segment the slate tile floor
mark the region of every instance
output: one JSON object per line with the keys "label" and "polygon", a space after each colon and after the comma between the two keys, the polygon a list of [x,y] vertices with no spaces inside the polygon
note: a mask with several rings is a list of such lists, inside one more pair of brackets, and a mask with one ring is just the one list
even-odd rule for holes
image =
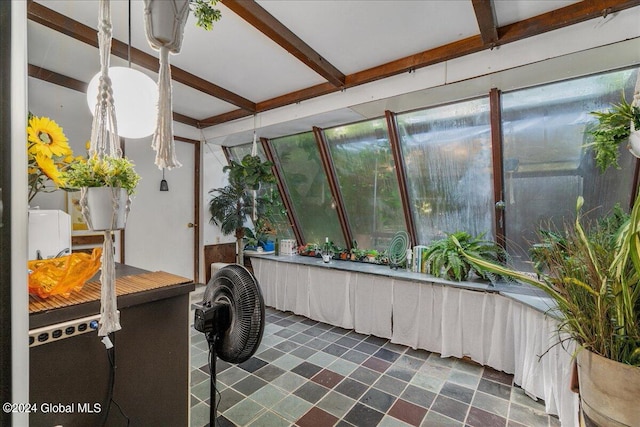
{"label": "slate tile floor", "polygon": [[[361,427],[384,426],[493,427],[560,426],[558,419],[544,414],[544,402],[531,400],[519,387],[515,386],[511,375],[455,358],[442,358],[437,354],[396,345],[378,337],[365,335],[318,322],[290,313],[267,308],[264,337],[256,355],[241,365],[232,365],[219,360],[217,364],[217,388],[219,392],[218,426],[295,426],[303,427],[354,426]],[[208,426],[209,414],[209,376],[207,344],[204,335],[191,328],[191,427]],[[200,301],[202,295],[197,290],[192,295],[192,302]]]}

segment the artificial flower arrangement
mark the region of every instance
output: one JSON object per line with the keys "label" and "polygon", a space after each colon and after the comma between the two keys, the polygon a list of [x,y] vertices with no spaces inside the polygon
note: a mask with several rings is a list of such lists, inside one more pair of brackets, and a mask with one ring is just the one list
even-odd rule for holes
{"label": "artificial flower arrangement", "polygon": [[27,129],[28,171],[28,182],[29,190],[28,197],[29,203],[37,193],[54,191],[65,186],[65,182],[62,174],[68,169],[70,164],[79,159],[74,157],[63,130],[55,121],[47,117],[38,117],[29,113],[29,117]]}

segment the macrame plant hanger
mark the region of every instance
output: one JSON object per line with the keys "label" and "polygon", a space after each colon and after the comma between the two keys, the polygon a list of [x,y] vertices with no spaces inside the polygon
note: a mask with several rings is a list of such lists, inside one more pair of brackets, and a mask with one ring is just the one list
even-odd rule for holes
{"label": "macrame plant hanger", "polygon": [[159,92],[157,126],[152,139],[152,147],[156,152],[155,163],[159,169],[180,167],[181,163],[177,160],[173,135],[172,98],[171,73],[169,58],[169,53],[176,54],[180,52],[184,31],[189,9],[189,0],[145,0],[145,28],[147,39],[151,47],[159,51],[159,67],[158,88]]}
{"label": "macrame plant hanger", "polygon": [[[109,69],[112,34],[112,29],[109,0],[100,0],[98,28],[98,35],[101,69],[97,101],[92,126],[89,156],[101,159],[108,156],[113,157],[122,157],[115,113],[112,84],[108,74]],[[104,230],[101,274],[100,278],[101,286],[101,308],[98,335],[104,336],[121,329],[115,290],[115,268],[114,251],[112,237],[112,229]],[[86,193],[88,189],[84,188],[81,192],[80,204],[85,218],[89,219]],[[113,211],[112,224],[114,224],[118,201],[116,194],[116,189],[112,188]],[[90,219],[87,224],[91,227]],[[131,202],[127,198],[127,205]]]}

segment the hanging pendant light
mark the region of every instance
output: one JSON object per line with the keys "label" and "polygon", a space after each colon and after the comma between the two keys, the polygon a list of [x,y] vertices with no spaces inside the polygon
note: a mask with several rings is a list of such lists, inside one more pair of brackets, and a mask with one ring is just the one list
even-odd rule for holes
{"label": "hanging pendant light", "polygon": [[169,191],[168,184],[165,178],[165,170],[163,167],[162,174],[162,179],[160,185],[160,191]]}
{"label": "hanging pendant light", "polygon": [[[146,137],[152,134],[156,127],[157,120],[158,88],[156,83],[147,75],[137,70],[131,68],[131,1],[129,1],[128,50],[128,67],[110,67],[108,72],[113,92],[113,101],[116,106],[116,118],[118,125],[118,134],[123,137],[133,139]],[[90,110],[94,115],[99,89],[100,71],[90,81],[87,91],[87,102]]]}

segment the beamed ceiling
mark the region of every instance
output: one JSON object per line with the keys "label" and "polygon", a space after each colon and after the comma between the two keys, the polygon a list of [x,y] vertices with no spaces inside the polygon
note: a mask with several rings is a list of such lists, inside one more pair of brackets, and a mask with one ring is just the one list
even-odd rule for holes
{"label": "beamed ceiling", "polygon": [[[223,16],[210,32],[197,28],[193,16],[189,17],[180,54],[171,57],[175,121],[196,128],[206,128],[364,84],[503,45],[640,5],[640,0],[533,1],[527,0],[496,1],[492,0],[374,0],[370,1],[338,0],[221,0],[218,6]],[[98,0],[30,0],[28,6],[28,56],[30,77],[82,92],[91,78],[99,69],[97,33]],[[128,0],[112,0],[113,41],[112,46],[112,65],[125,65],[129,58],[133,66],[157,79],[158,55],[147,43],[144,33],[143,0],[131,0],[131,31],[129,27]]]}

